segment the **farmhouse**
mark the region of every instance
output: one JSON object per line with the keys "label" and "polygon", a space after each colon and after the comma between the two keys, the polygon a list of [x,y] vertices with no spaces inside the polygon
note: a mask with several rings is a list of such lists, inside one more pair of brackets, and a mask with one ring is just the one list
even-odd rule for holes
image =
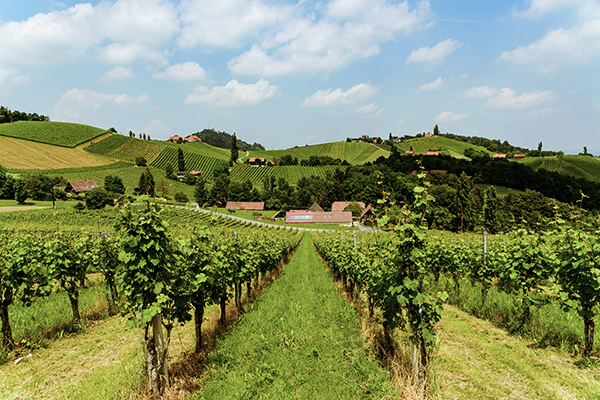
{"label": "farmhouse", "polygon": [[92,180],[86,180],[82,181],[70,181],[64,188],[64,192],[70,192],[76,194],[84,193],[99,187],[96,181]]}
{"label": "farmhouse", "polygon": [[168,141],[175,143],[179,143],[183,141],[183,139],[182,137],[178,135],[174,135],[174,136],[169,137]]}
{"label": "farmhouse", "polygon": [[191,171],[187,173],[190,175],[195,176],[197,176],[195,177],[201,176],[201,171]]}
{"label": "farmhouse", "polygon": [[202,141],[199,137],[194,135],[190,135],[183,140],[186,142],[202,142]]}
{"label": "farmhouse", "polygon": [[512,157],[517,158],[526,158],[526,154],[514,154],[514,156]]}
{"label": "farmhouse", "polygon": [[494,154],[492,158],[495,159],[505,159],[507,158],[507,154]]}
{"label": "farmhouse", "polygon": [[405,155],[414,155],[414,151],[410,150],[406,150],[408,151],[405,151]]}
{"label": "farmhouse", "polygon": [[[337,202],[332,203],[332,212],[340,212],[345,210],[352,202],[339,201],[335,201]],[[355,202],[364,210],[365,208],[365,203],[363,202]]]}
{"label": "farmhouse", "polygon": [[249,161],[249,165],[256,166],[265,166],[266,164],[266,158],[261,158],[255,157],[257,158],[250,158]]}
{"label": "farmhouse", "polygon": [[439,156],[439,152],[437,151],[428,151],[424,154],[427,156]]}
{"label": "farmhouse", "polygon": [[264,210],[264,202],[227,202],[226,205],[226,209],[231,210],[260,210],[260,211]]}
{"label": "farmhouse", "polygon": [[361,214],[360,218],[360,222],[363,224],[368,223],[373,223],[376,219],[376,215],[375,217],[374,211],[371,205],[369,204],[363,211]]}

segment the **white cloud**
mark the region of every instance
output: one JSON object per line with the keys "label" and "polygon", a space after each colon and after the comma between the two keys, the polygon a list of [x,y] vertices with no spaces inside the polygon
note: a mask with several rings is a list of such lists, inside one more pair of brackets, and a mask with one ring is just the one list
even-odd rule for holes
{"label": "white cloud", "polygon": [[234,80],[229,81],[225,86],[216,86],[210,89],[203,86],[196,87],[192,94],[188,95],[184,103],[191,104],[202,103],[217,106],[238,106],[253,105],[267,100],[277,95],[278,91],[278,87],[274,85],[270,85],[268,81],[261,79],[254,84],[244,84]]}
{"label": "white cloud", "polygon": [[544,118],[553,114],[557,111],[556,110],[546,107],[548,108],[543,108],[532,111],[529,114],[530,117],[535,118]]}
{"label": "white cloud", "polygon": [[195,62],[186,62],[184,63],[171,65],[164,71],[152,74],[155,79],[161,79],[173,81],[192,81],[204,79],[205,75],[205,71],[200,65]]}
{"label": "white cloud", "polygon": [[580,15],[583,12],[588,11],[598,6],[595,0],[531,0],[530,6],[527,10],[514,12],[512,16],[519,18],[540,19],[552,13],[570,9],[577,11]]}
{"label": "white cloud", "polygon": [[485,98],[493,96],[498,93],[498,89],[492,87],[486,86],[479,87],[474,87],[467,90],[462,93],[461,96],[467,98]]}
{"label": "white cloud", "polygon": [[103,82],[120,81],[132,79],[136,76],[131,68],[121,67],[116,67],[110,70],[109,70],[102,75],[101,79]]}
{"label": "white cloud", "polygon": [[530,6],[527,10],[514,13],[514,17],[538,19],[553,13],[568,13],[573,15],[572,19],[576,21],[572,27],[563,27],[552,30],[536,41],[512,50],[502,52],[498,60],[508,62],[518,65],[533,66],[542,72],[549,72],[560,67],[580,64],[592,59],[600,57],[600,3],[596,0],[532,0]]}
{"label": "white cloud", "polygon": [[437,115],[433,120],[435,122],[457,122],[462,120],[468,117],[470,115],[468,114],[458,114],[448,111],[444,111]]}
{"label": "white cloud", "polygon": [[305,99],[303,105],[307,107],[319,106],[342,105],[352,104],[368,98],[374,95],[378,90],[378,88],[369,84],[360,83],[345,91],[340,88],[335,89],[319,90],[310,97]]}
{"label": "white cloud", "polygon": [[510,51],[505,51],[500,55],[499,60],[521,65],[535,65],[539,71],[546,72],[551,71],[561,66],[581,63],[600,56],[600,17],[599,19],[582,22],[581,25],[566,29],[560,28],[549,32],[540,39],[525,46],[522,46]]}
{"label": "white cloud", "polygon": [[382,115],[383,111],[383,109],[382,109],[374,103],[371,103],[367,105],[359,108],[355,110],[357,113],[365,116],[371,118],[376,118]]}
{"label": "white cloud", "polygon": [[486,104],[486,106],[499,109],[514,108],[525,108],[529,107],[552,100],[554,97],[553,93],[550,91],[537,92],[537,91],[516,95],[516,93],[513,89],[507,88],[501,88],[497,94],[490,98]]}
{"label": "white cloud", "polygon": [[428,27],[431,16],[428,1],[422,1],[415,9],[410,9],[408,2],[393,4],[385,0],[354,0],[349,3],[335,0],[326,6],[323,14],[318,21],[313,14],[287,19],[284,25],[274,27],[272,33],[268,34],[260,44],[253,45],[251,49],[228,62],[229,69],[235,74],[268,76],[287,75],[302,72],[332,71],[355,61],[371,57],[379,53],[381,44],[395,39],[399,33],[409,34],[418,29]]}
{"label": "white cloud", "polygon": [[406,64],[417,63],[438,64],[445,60],[449,55],[462,46],[462,43],[453,39],[446,39],[448,40],[441,41],[432,47],[423,47],[413,50],[406,60]]}
{"label": "white cloud", "polygon": [[166,0],[118,0],[113,3],[101,2],[95,6],[89,3],[82,3],[63,10],[37,14],[23,21],[14,21],[0,24],[0,36],[11,40],[0,40],[0,61],[14,65],[45,65],[69,62],[96,52],[96,46],[104,45],[104,52],[117,50],[109,47],[113,44],[119,44],[124,53],[134,53],[126,56],[121,53],[121,59],[128,58],[129,62],[111,61],[115,63],[126,64],[131,63],[133,59],[151,60],[161,53],[160,46],[168,42],[179,29],[177,17],[174,7]]}
{"label": "white cloud", "polygon": [[419,88],[420,91],[433,91],[441,89],[444,85],[445,84],[445,80],[443,78],[439,77],[433,81],[432,82],[421,85]]}
{"label": "white cloud", "polygon": [[249,38],[255,37],[263,30],[282,23],[290,18],[293,10],[292,6],[270,6],[259,0],[252,1],[244,0],[236,0],[204,1],[184,0],[181,5],[182,32],[178,39],[179,44],[184,47],[192,47],[199,46],[236,48],[249,40]]}
{"label": "white cloud", "polygon": [[152,50],[145,46],[137,43],[114,43],[99,49],[97,55],[98,59],[106,63],[111,64],[129,65],[140,59],[158,65],[168,65],[167,59],[170,55],[168,50]]}
{"label": "white cloud", "polygon": [[78,89],[74,88],[67,91],[61,97],[54,108],[53,119],[65,120],[72,120],[80,118],[83,113],[97,111],[105,108],[109,106],[126,106],[145,103],[151,100],[150,97],[144,94],[136,97],[132,97],[126,94],[110,94],[84,89]]}
{"label": "white cloud", "polygon": [[530,107],[553,100],[555,97],[551,90],[541,92],[537,91],[529,92],[517,95],[514,89],[508,88],[499,89],[487,86],[474,87],[462,92],[460,96],[466,98],[487,98],[486,107],[499,109],[516,108],[525,108]]}
{"label": "white cloud", "polygon": [[29,80],[27,75],[21,75],[17,69],[13,68],[5,68],[0,65],[0,85],[3,85],[5,83],[10,83],[14,84],[25,83]]}

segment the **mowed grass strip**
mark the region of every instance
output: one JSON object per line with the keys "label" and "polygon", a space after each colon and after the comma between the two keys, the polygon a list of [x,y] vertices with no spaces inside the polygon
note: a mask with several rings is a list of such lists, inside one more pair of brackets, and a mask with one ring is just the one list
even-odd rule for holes
{"label": "mowed grass strip", "polygon": [[78,168],[106,165],[114,163],[114,160],[88,153],[81,149],[62,147],[8,137],[0,136],[0,155],[1,165],[6,168],[13,169],[28,169],[26,170],[41,169]]}
{"label": "mowed grass strip", "polygon": [[489,322],[473,317],[446,303],[438,331],[440,346],[433,364],[439,387],[439,397],[444,399],[600,399],[600,368],[580,368],[575,364],[577,360],[569,355],[552,348],[539,349],[532,341],[519,339],[494,326]]}
{"label": "mowed grass strip", "polygon": [[251,306],[251,310],[243,315],[238,323],[216,347],[206,365],[204,387],[191,398],[198,399],[267,399],[381,399],[397,397],[387,373],[380,369],[376,361],[368,357],[361,338],[359,321],[355,311],[349,306],[337,289],[314,250],[311,237],[306,235],[282,273]]}

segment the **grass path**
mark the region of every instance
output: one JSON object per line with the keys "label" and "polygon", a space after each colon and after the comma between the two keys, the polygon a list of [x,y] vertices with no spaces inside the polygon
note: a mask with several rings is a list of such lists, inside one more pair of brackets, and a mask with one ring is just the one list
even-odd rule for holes
{"label": "grass path", "polygon": [[251,306],[251,310],[244,314],[238,323],[217,346],[211,355],[204,376],[206,380],[201,392],[196,393],[192,398],[221,399],[316,399],[369,399],[396,398],[393,386],[387,374],[369,357],[361,339],[358,317],[339,292],[314,250],[310,236],[306,235],[282,273]]}
{"label": "grass path", "polygon": [[440,389],[440,398],[448,399],[600,399],[600,368],[580,368],[575,364],[576,359],[553,348],[540,349],[531,341],[512,336],[488,322],[474,317],[450,305],[444,305],[443,317],[438,329],[441,344],[435,360],[435,369]]}

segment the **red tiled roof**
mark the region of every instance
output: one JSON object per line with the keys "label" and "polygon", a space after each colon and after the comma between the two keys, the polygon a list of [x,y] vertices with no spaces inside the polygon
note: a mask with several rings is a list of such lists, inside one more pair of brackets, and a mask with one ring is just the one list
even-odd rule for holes
{"label": "red tiled roof", "polygon": [[194,135],[193,135],[186,137],[184,140],[188,142],[196,142],[201,141],[199,142],[203,141],[198,137]]}
{"label": "red tiled roof", "polygon": [[[337,202],[332,203],[332,212],[339,212],[344,211],[345,208],[349,206],[351,202],[339,201],[335,201]],[[365,203],[363,202],[357,202],[363,210],[365,207]]]}
{"label": "red tiled roof", "polygon": [[196,176],[201,175],[201,171],[190,171],[188,174]]}
{"label": "red tiled roof", "polygon": [[499,158],[506,158],[507,156],[507,154],[494,154],[493,157],[494,159]]}
{"label": "red tiled roof", "polygon": [[413,155],[414,153],[414,151],[410,150],[405,151],[405,154],[408,155]]}
{"label": "red tiled roof", "polygon": [[182,137],[178,135],[174,135],[174,136],[169,137],[168,141],[178,141],[182,140]]}
{"label": "red tiled roof", "polygon": [[237,210],[241,209],[248,210],[264,210],[264,202],[227,202],[226,205],[226,209]]}
{"label": "red tiled roof", "polygon": [[68,182],[67,186],[65,188],[66,191],[72,190],[73,192],[78,193],[86,192],[99,187],[96,181],[92,180],[85,180],[83,181],[74,181]]}
{"label": "red tiled roof", "polygon": [[374,211],[372,207],[373,206],[369,204],[363,211],[361,214],[360,218],[362,219],[369,211],[372,213],[374,213]]}
{"label": "red tiled roof", "polygon": [[514,156],[512,157],[517,158],[526,158],[526,154],[514,154]]}
{"label": "red tiled roof", "polygon": [[425,154],[425,155],[430,156],[439,156],[439,152],[435,151],[427,151]]}
{"label": "red tiled roof", "polygon": [[350,211],[336,212],[311,212],[295,210],[286,213],[286,223],[352,223],[352,214]]}

